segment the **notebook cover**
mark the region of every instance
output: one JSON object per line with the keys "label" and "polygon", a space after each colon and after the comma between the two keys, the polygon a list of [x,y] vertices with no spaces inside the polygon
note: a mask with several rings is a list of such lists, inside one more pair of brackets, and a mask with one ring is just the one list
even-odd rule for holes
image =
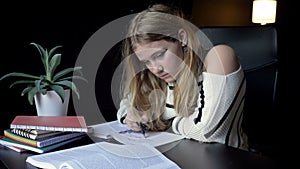
{"label": "notebook cover", "polygon": [[12,122],[11,123],[10,128],[35,129],[40,130],[63,131],[84,132],[85,132],[89,131],[83,116],[16,116]]}

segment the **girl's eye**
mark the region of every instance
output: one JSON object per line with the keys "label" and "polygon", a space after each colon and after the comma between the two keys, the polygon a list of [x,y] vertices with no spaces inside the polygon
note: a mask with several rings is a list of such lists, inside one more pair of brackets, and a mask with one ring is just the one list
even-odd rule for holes
{"label": "girl's eye", "polygon": [[[159,58],[164,56],[167,51],[167,49],[164,49],[164,50],[160,52],[155,55],[154,54],[151,58],[154,62],[156,58]],[[150,67],[152,66],[152,64],[150,60],[144,60],[146,61],[142,61],[145,66]]]}
{"label": "girl's eye", "polygon": [[160,57],[164,56],[167,50],[165,48],[165,50],[159,53],[156,57]]}

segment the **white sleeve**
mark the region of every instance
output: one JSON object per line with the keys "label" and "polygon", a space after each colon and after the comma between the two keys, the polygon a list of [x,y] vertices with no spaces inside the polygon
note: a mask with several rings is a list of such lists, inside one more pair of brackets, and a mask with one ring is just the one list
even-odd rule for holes
{"label": "white sleeve", "polygon": [[124,120],[125,116],[126,118],[128,106],[130,105],[129,102],[130,101],[126,98],[125,98],[123,99],[122,99],[120,103],[120,107],[117,112],[117,119],[120,123],[124,124],[125,123]]}
{"label": "white sleeve", "polygon": [[[201,141],[209,141],[209,138],[206,138],[204,135],[217,125],[220,120],[224,115],[228,107],[224,105],[224,101],[222,98],[230,96],[227,94],[233,94],[236,92],[228,92],[226,91],[230,84],[225,84],[229,82],[226,77],[227,76],[222,76],[210,74],[204,74],[203,78],[204,102],[204,106],[202,110],[200,110],[201,105],[200,100],[201,102],[200,94],[198,100],[198,105],[194,111],[194,113],[187,117],[176,117],[173,121],[172,128],[175,133],[182,134],[188,138],[192,138]],[[200,112],[201,120],[195,124],[195,120]],[[233,101],[229,99],[225,102],[229,102]]]}

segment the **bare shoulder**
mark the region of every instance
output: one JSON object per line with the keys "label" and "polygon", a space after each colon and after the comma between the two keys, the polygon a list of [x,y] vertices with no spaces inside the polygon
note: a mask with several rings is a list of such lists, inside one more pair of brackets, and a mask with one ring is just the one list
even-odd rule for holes
{"label": "bare shoulder", "polygon": [[212,48],[211,49],[208,53],[206,57],[204,62],[205,66],[205,71],[211,73],[224,75],[229,74],[237,70],[238,69],[240,65],[237,57],[235,52],[233,48],[227,45],[221,44],[222,45],[217,45]]}

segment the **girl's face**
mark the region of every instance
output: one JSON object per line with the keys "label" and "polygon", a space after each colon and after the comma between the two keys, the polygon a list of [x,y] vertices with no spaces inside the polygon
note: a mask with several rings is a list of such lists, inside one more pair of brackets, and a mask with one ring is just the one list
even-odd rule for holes
{"label": "girl's face", "polygon": [[180,66],[183,61],[183,52],[181,44],[179,41],[171,42],[163,40],[159,40],[161,41],[156,41],[145,44],[138,44],[136,47],[135,52],[139,60],[156,76],[164,80],[165,82],[170,83],[175,81],[176,74],[177,74],[180,68]]}

